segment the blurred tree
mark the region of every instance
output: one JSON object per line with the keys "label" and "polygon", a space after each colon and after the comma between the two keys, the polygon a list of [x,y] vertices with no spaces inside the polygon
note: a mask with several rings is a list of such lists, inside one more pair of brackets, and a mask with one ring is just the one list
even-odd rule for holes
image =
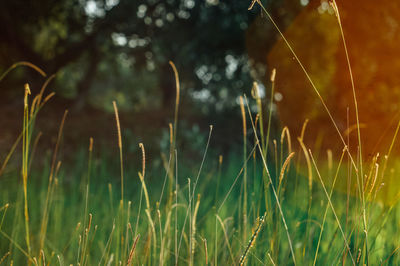
{"label": "blurred tree", "polygon": [[[0,10],[0,48],[0,64],[3,69],[17,61],[24,60],[32,62],[45,69],[47,73],[58,73],[58,87],[64,96],[79,99],[78,106],[82,106],[93,92],[97,97],[102,94],[107,95],[111,89],[119,91],[126,99],[127,106],[140,103],[143,89],[153,90],[159,98],[153,102],[167,107],[174,97],[174,80],[168,65],[169,60],[174,61],[178,67],[184,86],[191,93],[196,90],[200,92],[191,95],[212,104],[210,108],[222,109],[222,100],[238,93],[250,83],[249,68],[245,50],[244,31],[256,13],[246,11],[249,4],[246,0],[233,2],[216,0],[197,1],[193,0],[170,0],[166,1],[148,0],[143,1],[117,0],[62,0],[58,1],[41,0],[5,1]],[[131,85],[139,85],[128,79],[140,81],[141,84],[133,89]],[[157,94],[156,86],[162,90]],[[151,77],[143,80],[142,76]]]}
{"label": "blurred tree", "polygon": [[[182,91],[183,114],[202,114],[205,122],[220,125],[221,131],[216,141],[229,147],[232,141],[227,135],[240,127],[237,97],[244,92],[249,93],[253,79],[263,81],[265,76],[269,76],[265,60],[249,60],[249,56],[258,53],[257,47],[271,47],[276,39],[276,33],[265,18],[257,19],[259,25],[264,26],[256,32],[248,27],[261,14],[258,6],[248,12],[249,1],[209,0],[63,0],[28,0],[23,1],[4,1],[0,10],[0,71],[19,60],[29,61],[41,67],[49,74],[57,73],[56,84],[57,94],[72,100],[76,111],[88,105],[97,109],[112,111],[110,101],[117,99],[120,109],[146,112],[158,110],[164,118],[166,110],[171,110],[175,93],[175,80],[167,61],[172,60],[176,65],[180,75]],[[21,86],[23,82],[37,83],[32,88],[37,90],[43,81],[31,72],[21,70],[0,84],[2,92],[7,97],[1,97],[3,102],[20,98],[15,95],[23,91],[13,89]],[[302,7],[300,0],[269,0],[265,4],[277,19],[282,28],[286,28]],[[17,80],[18,85],[9,83]],[[247,36],[257,36],[255,40]]]}

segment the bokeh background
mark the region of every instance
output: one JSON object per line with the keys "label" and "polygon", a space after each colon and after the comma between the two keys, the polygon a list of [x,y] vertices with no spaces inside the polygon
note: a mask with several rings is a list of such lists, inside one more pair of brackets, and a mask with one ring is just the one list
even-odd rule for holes
{"label": "bokeh background", "polygon": [[[266,114],[270,108],[270,71],[277,68],[276,89],[274,96],[272,137],[279,138],[281,128],[287,125],[293,136],[297,138],[305,118],[310,120],[306,135],[310,148],[342,150],[342,146],[326,113],[297,63],[273,26],[257,5],[249,11],[250,1],[200,0],[98,0],[28,0],[3,2],[0,11],[0,71],[4,72],[9,66],[19,61],[28,61],[43,69],[49,75],[57,75],[46,90],[56,92],[56,96],[48,103],[39,116],[37,127],[43,134],[41,148],[53,148],[61,118],[65,109],[70,110],[64,132],[63,154],[67,157],[78,149],[87,145],[89,137],[93,137],[98,146],[107,149],[117,146],[112,101],[118,101],[127,155],[138,153],[137,143],[144,142],[155,158],[168,144],[168,123],[172,121],[175,97],[175,82],[169,59],[175,63],[179,72],[181,85],[181,99],[178,140],[183,151],[194,158],[202,152],[210,123],[214,126],[211,148],[220,154],[228,154],[242,145],[240,111],[238,97],[244,93],[250,97],[253,80],[259,84]],[[364,152],[368,155],[386,152],[399,119],[400,81],[396,66],[400,64],[398,57],[400,6],[395,0],[376,6],[373,1],[352,1],[337,1],[350,54],[359,104]],[[289,40],[320,91],[344,135],[349,135],[352,151],[357,149],[354,106],[350,81],[338,25],[332,8],[326,0],[276,0],[262,2]],[[10,148],[22,126],[24,83],[29,82],[33,94],[37,93],[46,79],[31,69],[20,67],[9,74],[0,84],[0,147],[2,159]]]}

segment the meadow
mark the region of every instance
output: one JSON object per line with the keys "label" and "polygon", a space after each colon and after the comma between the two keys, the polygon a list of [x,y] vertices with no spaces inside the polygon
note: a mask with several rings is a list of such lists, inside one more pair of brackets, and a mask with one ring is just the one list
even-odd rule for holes
{"label": "meadow", "polygon": [[[243,136],[242,149],[226,158],[214,154],[210,146],[214,125],[210,125],[201,153],[202,157],[194,167],[187,167],[178,146],[180,93],[179,72],[171,61],[176,81],[176,97],[172,122],[167,126],[169,147],[164,152],[159,167],[149,168],[146,162],[146,143],[139,143],[138,168],[124,157],[125,143],[123,124],[119,123],[118,102],[112,102],[116,122],[107,126],[115,128],[116,154],[109,151],[96,152],[96,140],[91,138],[88,142],[68,165],[64,165],[60,153],[67,110],[62,120],[52,154],[40,159],[46,163],[40,167],[35,167],[37,146],[41,135],[35,130],[35,123],[43,107],[55,94],[45,91],[51,76],[37,95],[31,95],[29,85],[25,84],[24,108],[21,132],[0,164],[0,265],[233,265],[400,265],[398,253],[400,243],[398,237],[399,195],[387,180],[393,180],[399,168],[396,157],[392,154],[399,127],[391,135],[391,144],[384,155],[375,154],[367,160],[363,155],[359,118],[356,110],[358,142],[350,145],[359,147],[356,152],[349,151],[349,145],[314,83],[289,43],[261,4],[254,0],[251,6],[260,5],[266,15],[276,27],[310,82],[311,86],[332,122],[332,135],[336,134],[339,153],[328,150],[312,150],[304,140],[308,122],[298,121],[304,128],[299,136],[292,136],[288,128],[284,126],[279,136],[274,138],[271,133],[272,103],[267,105],[262,101],[257,83],[253,84],[252,95],[241,95],[239,107],[242,118],[242,132],[234,132]],[[31,63],[21,62],[15,64],[0,77],[0,81],[16,67],[29,67],[44,75],[42,70]],[[275,92],[275,69],[270,75],[271,95]],[[16,156],[20,157],[18,166],[8,164]],[[356,88],[353,83],[354,105],[357,111]],[[340,16],[334,1],[333,6],[340,26]],[[353,82],[350,61],[347,56],[350,77]],[[347,55],[346,40],[342,30],[342,39]]]}

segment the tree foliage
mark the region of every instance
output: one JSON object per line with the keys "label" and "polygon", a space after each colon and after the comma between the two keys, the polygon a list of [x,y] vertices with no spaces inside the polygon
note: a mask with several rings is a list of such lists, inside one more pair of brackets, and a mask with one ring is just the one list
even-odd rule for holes
{"label": "tree foliage", "polygon": [[149,0],[141,1],[119,0],[62,0],[58,1],[40,0],[6,1],[0,11],[1,34],[0,47],[0,64],[3,69],[16,62],[22,60],[33,62],[50,74],[57,73],[57,87],[60,94],[70,98],[80,98],[80,104],[88,102],[98,107],[110,98],[120,98],[126,108],[145,106],[150,101],[155,105],[161,107],[170,103],[174,96],[174,79],[168,64],[169,60],[174,61],[180,73],[182,84],[187,96],[201,101],[207,99],[207,106],[204,110],[219,110],[234,105],[235,97],[251,84],[250,68],[246,52],[245,31],[258,12],[248,12],[248,1],[208,0],[169,0],[165,1]]}

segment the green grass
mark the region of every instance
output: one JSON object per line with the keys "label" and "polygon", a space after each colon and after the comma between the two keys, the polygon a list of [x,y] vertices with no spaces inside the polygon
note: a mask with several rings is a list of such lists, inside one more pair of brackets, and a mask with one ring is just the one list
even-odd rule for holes
{"label": "green grass", "polygon": [[[22,173],[16,167],[3,172],[0,181],[0,233],[1,262],[7,265],[39,264],[76,265],[110,264],[155,265],[188,264],[192,265],[261,264],[348,264],[377,263],[398,264],[397,216],[399,208],[397,202],[378,203],[375,198],[388,191],[380,189],[382,170],[378,167],[382,160],[378,158],[364,165],[369,171],[361,191],[366,196],[365,213],[369,234],[365,234],[363,221],[364,205],[358,193],[355,172],[349,172],[352,166],[345,148],[341,154],[332,155],[335,159],[329,162],[321,155],[317,159],[302,141],[296,154],[292,153],[292,142],[286,128],[279,140],[266,142],[264,149],[257,141],[259,137],[250,139],[246,132],[255,126],[243,103],[242,110],[245,148],[225,159],[207,153],[208,143],[204,143],[204,156],[195,169],[185,168],[185,160],[179,156],[180,152],[171,152],[163,167],[146,168],[145,145],[141,144],[138,158],[142,157],[142,166],[138,168],[126,162],[122,165],[109,150],[93,155],[96,145],[91,139],[87,148],[76,154],[76,162],[65,167],[58,160],[58,143],[62,141],[62,124],[54,153],[43,160],[45,166],[28,168],[39,158],[33,158],[34,120],[37,114],[25,112],[23,136]],[[352,194],[346,193],[346,187],[351,175]],[[170,146],[174,147],[174,132],[172,125]],[[123,140],[121,136],[117,149],[123,152]],[[32,107],[27,98],[25,109]],[[269,149],[267,160],[263,159],[266,153],[265,149]]]}
{"label": "green grass", "polygon": [[[126,264],[133,244],[139,234],[132,260],[132,264],[169,265],[174,264],[177,255],[179,264],[189,264],[204,265],[207,259],[209,264],[238,264],[249,243],[242,238],[246,231],[249,242],[256,227],[261,226],[245,259],[249,265],[272,264],[271,258],[276,265],[293,263],[285,229],[275,203],[270,209],[265,209],[261,162],[257,155],[254,170],[251,156],[248,165],[248,227],[243,226],[243,198],[244,192],[242,175],[234,182],[243,165],[242,157],[233,155],[222,163],[222,173],[218,181],[218,163],[216,158],[207,158],[195,192],[202,196],[189,203],[193,190],[194,178],[190,181],[185,177],[196,177],[197,169],[178,170],[178,209],[175,204],[175,196],[165,193],[162,202],[158,204],[161,191],[160,181],[166,176],[162,169],[146,170],[146,176],[149,204],[141,190],[141,181],[137,174],[140,169],[125,167],[126,186],[123,211],[120,202],[119,164],[108,156],[92,159],[89,190],[87,195],[87,163],[90,156],[89,152],[80,152],[69,171],[61,167],[54,179],[54,185],[49,207],[48,225],[43,248],[46,263],[55,264],[106,264],[112,260],[112,265],[117,264],[116,258]],[[313,264],[318,245],[317,265],[336,263],[352,264],[336,219],[314,169],[313,201],[310,210],[308,206],[308,179],[304,176],[295,184],[295,167],[293,163],[283,177],[281,185],[274,183],[286,221],[293,246],[297,264]],[[21,178],[17,172],[8,172],[1,178],[1,206],[9,205],[1,209],[2,222],[0,244],[1,256],[10,253],[4,260],[4,264],[24,265],[28,260],[28,252],[25,235],[24,200]],[[376,264],[385,261],[389,264],[399,264],[399,259],[395,252],[398,245],[396,220],[399,209],[397,205],[384,205],[370,202],[368,206],[369,238],[369,263]],[[335,190],[330,199],[347,240],[354,260],[359,261],[365,260],[365,243],[362,221],[362,203],[357,197],[351,196],[347,212],[347,194]],[[48,187],[48,178],[51,167],[50,163],[41,170],[35,168],[29,175],[28,187],[30,252],[33,263],[43,260],[40,250],[41,226]],[[338,179],[346,178],[347,166],[343,164],[338,172]],[[260,226],[257,219],[266,212],[264,223]],[[175,242],[178,246],[182,237],[178,257],[175,250]],[[323,178],[325,183],[333,180],[332,176]],[[90,230],[86,231],[89,226],[89,214],[92,214]],[[219,180],[220,184],[218,193],[214,190]],[[183,226],[188,210],[189,214],[182,234]],[[272,178],[280,174],[271,171]],[[269,190],[269,197],[272,202],[274,197]],[[322,223],[324,228],[319,240]],[[327,186],[328,194],[331,188]]]}

